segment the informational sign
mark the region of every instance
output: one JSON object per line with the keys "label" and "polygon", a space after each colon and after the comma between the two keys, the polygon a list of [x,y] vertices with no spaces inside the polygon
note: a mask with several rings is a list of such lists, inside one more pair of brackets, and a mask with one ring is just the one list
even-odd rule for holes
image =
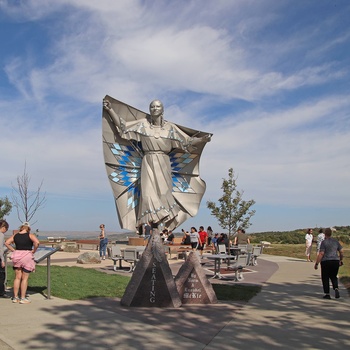
{"label": "informational sign", "polygon": [[44,260],[49,257],[56,252],[60,250],[60,248],[43,247],[39,247],[35,253],[34,255],[34,259],[36,263],[38,263]]}
{"label": "informational sign", "polygon": [[34,259],[36,263],[38,263],[46,259],[47,259],[47,298],[50,299],[51,297],[51,255],[55,253],[61,249],[59,248],[43,247],[39,247],[35,253],[34,255]]}

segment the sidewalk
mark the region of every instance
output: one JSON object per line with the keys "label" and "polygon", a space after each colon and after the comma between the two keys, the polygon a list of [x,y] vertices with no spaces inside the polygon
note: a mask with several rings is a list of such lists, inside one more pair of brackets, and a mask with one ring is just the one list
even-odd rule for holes
{"label": "sidewalk", "polygon": [[[349,312],[350,300],[345,289],[341,285],[339,300],[324,300],[319,273],[313,269],[313,264],[296,259],[264,255],[259,258],[261,265],[265,264],[272,272],[272,276],[264,275],[268,279],[263,282],[263,290],[247,304],[237,303],[220,303],[213,305],[186,306],[178,309],[140,308],[121,307],[118,298],[103,298],[80,301],[70,301],[54,298],[47,300],[40,294],[31,295],[32,303],[27,305],[12,304],[9,300],[0,300],[1,317],[0,322],[0,350],[13,349],[17,350],[38,349],[54,350],[65,349],[122,349],[194,349],[292,349],[342,349],[350,345]],[[61,259],[60,264],[75,264],[74,259]],[[105,269],[112,264],[110,260],[102,261],[101,268]],[[178,265],[171,261],[172,268]],[[249,283],[248,278],[244,281]]]}

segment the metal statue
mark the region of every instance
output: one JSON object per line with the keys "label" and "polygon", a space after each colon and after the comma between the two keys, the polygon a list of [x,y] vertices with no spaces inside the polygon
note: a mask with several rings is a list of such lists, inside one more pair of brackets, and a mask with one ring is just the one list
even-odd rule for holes
{"label": "metal statue", "polygon": [[205,182],[199,177],[199,159],[205,144],[211,140],[211,134],[191,129],[166,121],[163,117],[164,111],[163,104],[158,100],[152,101],[149,108],[150,115],[106,95],[103,101],[103,146],[106,169],[113,191],[120,223],[122,228],[134,231],[136,227],[150,222],[156,225],[162,224],[170,229],[174,229],[190,217],[196,215],[201,200],[205,191]]}

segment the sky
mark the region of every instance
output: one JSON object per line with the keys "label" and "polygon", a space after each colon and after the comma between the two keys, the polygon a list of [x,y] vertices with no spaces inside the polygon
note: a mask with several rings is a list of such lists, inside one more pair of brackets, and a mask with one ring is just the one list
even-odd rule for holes
{"label": "sky", "polygon": [[[217,201],[223,194],[221,187],[223,179],[228,177],[228,169],[232,167],[237,177],[238,190],[244,190],[243,200],[254,199],[256,213],[247,232],[295,230],[299,228],[349,225],[350,209],[350,2],[346,0],[277,1],[273,0],[117,0],[0,0],[0,197],[10,196],[17,177],[23,174],[25,164],[30,178],[30,187],[34,192],[43,180],[42,190],[46,193],[46,205],[35,214],[33,228],[43,231],[98,231],[99,223],[105,223],[107,231],[121,232],[114,203],[103,160],[101,120],[103,96],[109,95],[148,113],[149,102],[159,98],[165,106],[165,119],[192,128],[213,133],[212,141],[206,145],[201,157],[200,174],[207,186],[198,214],[184,223],[179,229],[211,225],[215,232],[226,232],[207,208],[207,201]],[[16,228],[20,221],[14,208],[7,218],[11,228]]]}

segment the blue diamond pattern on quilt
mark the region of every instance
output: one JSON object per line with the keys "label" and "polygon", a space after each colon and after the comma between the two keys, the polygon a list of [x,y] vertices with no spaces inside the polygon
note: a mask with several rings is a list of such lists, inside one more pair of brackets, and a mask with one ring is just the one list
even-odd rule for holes
{"label": "blue diamond pattern on quilt", "polygon": [[128,208],[135,208],[138,203],[140,195],[140,188],[139,183],[141,166],[142,158],[140,154],[140,151],[137,146],[133,147],[132,145],[121,145],[116,143],[114,144],[109,144],[110,149],[116,159],[118,165],[114,166],[114,171],[109,175],[110,180],[121,186],[126,187],[127,195],[127,204]]}
{"label": "blue diamond pattern on quilt", "polygon": [[196,154],[192,154],[180,152],[172,152],[169,154],[172,170],[173,172],[177,172],[182,170],[185,166],[192,162],[192,160],[199,156]]}
{"label": "blue diamond pattern on quilt", "polygon": [[172,175],[173,185],[173,192],[194,193],[195,193],[185,178],[181,175],[177,173],[173,173]]}
{"label": "blue diamond pattern on quilt", "polygon": [[195,193],[185,178],[180,172],[184,167],[193,161],[198,155],[194,154],[191,154],[183,152],[172,152],[169,154],[171,165],[172,170],[173,190],[174,192]]}

